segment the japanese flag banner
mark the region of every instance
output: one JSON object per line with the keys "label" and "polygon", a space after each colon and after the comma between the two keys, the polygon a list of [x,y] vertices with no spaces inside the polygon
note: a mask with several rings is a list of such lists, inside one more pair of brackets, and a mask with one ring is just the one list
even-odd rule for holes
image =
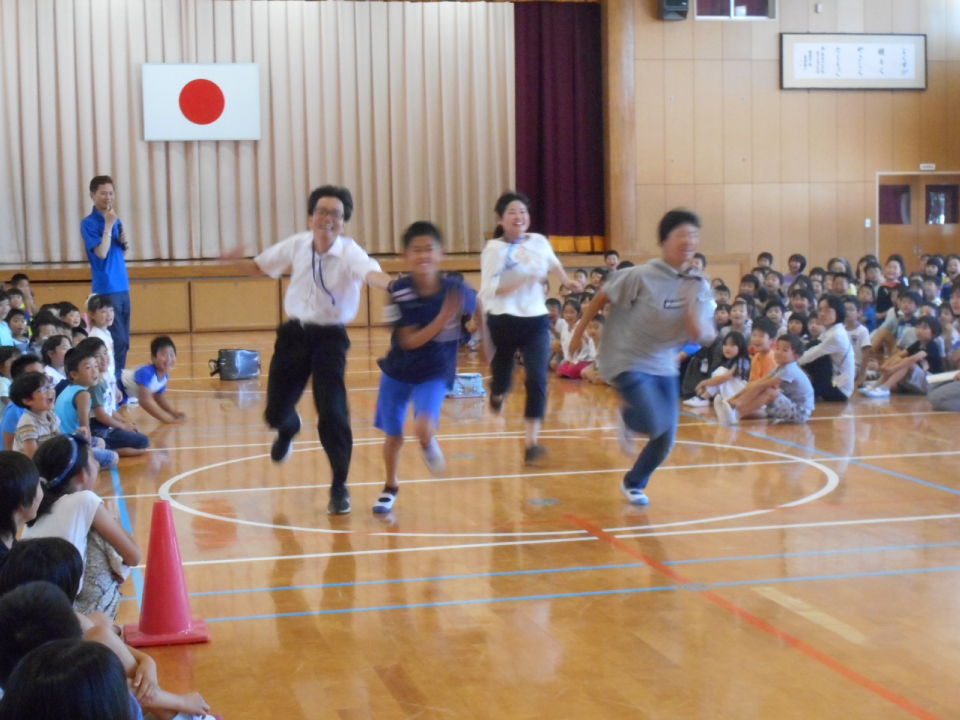
{"label": "japanese flag banner", "polygon": [[261,136],[260,69],[258,64],[156,64],[144,63],[142,68],[144,139],[150,141],[221,140],[259,140]]}

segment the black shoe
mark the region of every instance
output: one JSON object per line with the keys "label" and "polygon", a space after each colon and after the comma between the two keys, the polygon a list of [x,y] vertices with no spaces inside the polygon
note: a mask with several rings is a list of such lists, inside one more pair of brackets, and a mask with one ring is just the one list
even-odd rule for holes
{"label": "black shoe", "polygon": [[500,412],[503,406],[504,396],[495,396],[491,394],[489,403],[492,411],[496,413]]}
{"label": "black shoe", "polygon": [[537,445],[526,447],[524,458],[525,464],[533,464],[547,455],[547,450],[543,446]]}
{"label": "black shoe", "polygon": [[330,493],[330,499],[328,503],[327,510],[328,514],[333,515],[341,515],[350,513],[351,508],[349,492],[346,487],[338,488],[332,487]]}
{"label": "black shoe", "polygon": [[278,430],[278,435],[272,445],[270,455],[274,463],[280,464],[286,462],[292,453],[293,438],[299,433],[302,426],[302,420],[298,414],[296,429],[292,431],[282,429]]}

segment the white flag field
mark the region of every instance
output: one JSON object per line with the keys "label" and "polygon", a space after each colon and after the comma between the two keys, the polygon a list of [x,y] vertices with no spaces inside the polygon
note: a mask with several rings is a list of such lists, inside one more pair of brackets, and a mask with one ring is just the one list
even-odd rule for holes
{"label": "white flag field", "polygon": [[259,140],[261,136],[260,69],[259,64],[158,64],[144,63],[142,69],[144,135],[146,141],[221,140]]}

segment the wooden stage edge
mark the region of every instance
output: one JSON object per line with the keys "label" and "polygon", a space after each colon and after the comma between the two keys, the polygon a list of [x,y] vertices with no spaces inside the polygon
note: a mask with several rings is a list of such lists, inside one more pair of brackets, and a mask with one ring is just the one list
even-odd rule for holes
{"label": "wooden stage edge", "polygon": [[[286,276],[280,279],[238,276],[235,267],[215,260],[192,261],[141,261],[127,262],[133,311],[131,331],[135,334],[271,330],[284,320],[283,297],[290,279]],[[67,301],[83,308],[90,293],[90,268],[85,262],[28,265],[0,265],[0,279],[7,281],[16,273],[24,272],[29,276],[38,304]],[[725,279],[730,287],[738,287],[740,277],[751,268],[751,257],[745,254],[710,255],[708,274]],[[365,288],[357,318],[350,326],[369,327],[384,325],[382,309],[387,299],[386,294]],[[477,289],[480,284],[480,254],[447,255],[441,263],[445,270],[462,272],[467,282]],[[568,272],[578,267],[588,269],[603,265],[603,254],[569,254],[559,255]],[[404,269],[404,259],[395,255],[376,257],[385,272],[394,273]],[[625,255],[620,258],[640,264],[655,256],[649,255]],[[552,279],[550,296],[558,297],[559,285]]]}

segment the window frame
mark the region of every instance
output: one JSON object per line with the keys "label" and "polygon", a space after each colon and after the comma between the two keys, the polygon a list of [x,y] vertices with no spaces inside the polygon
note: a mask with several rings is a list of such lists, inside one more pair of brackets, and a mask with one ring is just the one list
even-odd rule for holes
{"label": "window frame", "polygon": [[736,0],[729,0],[730,8],[730,14],[723,16],[700,16],[698,13],[699,0],[694,0],[694,19],[705,21],[764,21],[777,19],[778,4],[778,0],[769,0],[770,6],[770,10],[767,16],[737,16],[734,14]]}

